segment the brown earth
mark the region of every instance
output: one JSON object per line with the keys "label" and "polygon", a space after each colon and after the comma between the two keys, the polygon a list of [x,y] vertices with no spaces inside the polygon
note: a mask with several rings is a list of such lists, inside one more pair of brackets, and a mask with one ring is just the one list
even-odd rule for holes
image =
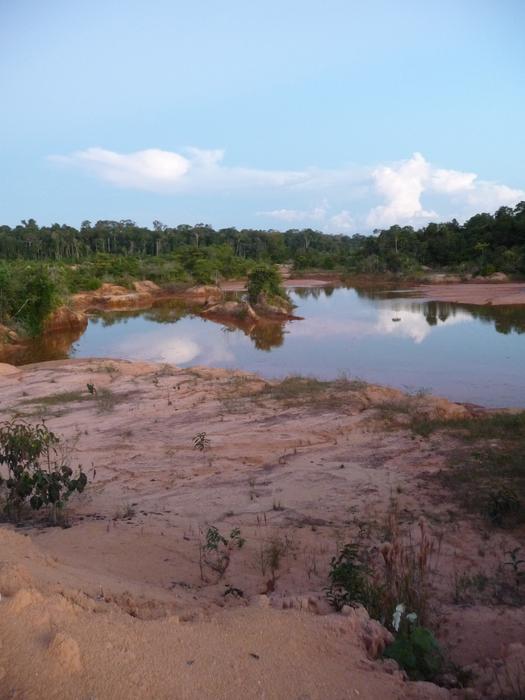
{"label": "brown earth", "polygon": [[[0,371],[0,420],[17,415],[33,421],[44,417],[48,426],[64,438],[73,466],[81,462],[91,482],[85,493],[71,500],[67,530],[23,523],[21,528],[0,527],[0,677],[5,698],[183,699],[284,699],[338,700],[344,698],[498,698],[494,675],[498,669],[519,668],[524,652],[524,608],[506,605],[455,603],[458,576],[482,570],[490,576],[501,570],[502,554],[523,543],[523,536],[487,528],[479,519],[465,515],[431,477],[461,448],[460,442],[438,433],[423,440],[407,428],[408,413],[444,418],[470,415],[470,408],[429,396],[406,397],[399,391],[352,382],[329,385],[273,384],[247,373],[108,360],[69,360]],[[433,575],[433,625],[448,656],[458,665],[469,665],[474,674],[473,687],[465,691],[407,682],[394,664],[375,658],[389,635],[362,612],[332,613],[323,593],[330,560],[345,542],[359,541],[374,548],[384,541],[386,521],[394,503],[402,529],[416,538],[420,519],[441,547]],[[202,552],[207,528],[213,526],[225,535],[238,526],[246,543],[234,552],[222,577]],[[192,437],[203,430],[211,444],[203,452],[193,449]],[[85,389],[89,382],[97,388],[94,397]],[[269,555],[278,551],[278,562],[270,565]]]}

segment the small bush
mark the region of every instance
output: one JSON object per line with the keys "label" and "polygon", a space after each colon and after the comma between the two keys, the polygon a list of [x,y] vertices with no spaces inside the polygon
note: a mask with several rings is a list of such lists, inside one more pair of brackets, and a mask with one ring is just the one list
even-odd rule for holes
{"label": "small bush", "polygon": [[31,425],[23,421],[13,421],[0,425],[0,466],[4,465],[7,469],[7,478],[0,477],[0,482],[7,490],[5,511],[10,519],[18,520],[27,501],[32,510],[38,511],[44,508],[48,509],[51,521],[56,525],[59,514],[72,494],[76,492],[81,493],[87,484],[87,478],[81,469],[75,477],[72,469],[59,458],[58,448],[59,438],[43,423]]}
{"label": "small bush", "polygon": [[399,633],[394,642],[387,646],[384,652],[384,656],[395,660],[407,673],[412,680],[422,680],[431,681],[435,679],[441,671],[443,666],[443,656],[440,648],[433,634],[429,629],[409,623],[407,630]]}
{"label": "small bush", "polygon": [[338,612],[346,605],[352,606],[361,605],[366,608],[373,617],[378,617],[381,602],[382,592],[380,588],[372,582],[370,568],[362,559],[357,544],[346,544],[337,556],[331,560],[329,575],[330,583],[325,590],[328,600]]}
{"label": "small bush", "polygon": [[264,293],[270,297],[280,297],[286,299],[286,293],[281,285],[281,278],[279,272],[275,266],[260,264],[252,269],[248,276],[248,281],[247,290],[250,303],[257,303],[260,294]]}
{"label": "small bush", "polygon": [[245,540],[242,536],[239,528],[233,528],[227,537],[221,534],[216,526],[211,526],[207,529],[204,543],[201,542],[199,549],[200,556],[201,578],[204,580],[203,565],[205,565],[217,573],[220,580],[226,571],[230,563],[232,550],[241,548],[245,545]]}

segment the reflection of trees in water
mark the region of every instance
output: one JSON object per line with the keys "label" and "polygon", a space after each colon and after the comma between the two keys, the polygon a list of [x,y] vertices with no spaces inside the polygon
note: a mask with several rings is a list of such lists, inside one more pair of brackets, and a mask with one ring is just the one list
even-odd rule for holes
{"label": "reflection of trees in water", "polygon": [[256,323],[248,334],[257,349],[261,350],[268,351],[275,347],[279,347],[283,345],[285,335],[283,323],[273,322]]}
{"label": "reflection of trees in water", "polygon": [[90,318],[93,324],[101,323],[102,327],[109,327],[116,324],[125,323],[130,319],[138,318],[140,317],[153,322],[161,324],[165,324],[174,323],[186,316],[191,315],[192,311],[188,307],[182,303],[164,303],[145,309],[124,310],[122,311],[115,310],[104,312],[99,312]]}
{"label": "reflection of trees in water", "polygon": [[444,323],[450,317],[456,316],[459,310],[465,312],[474,318],[488,324],[493,324],[495,329],[498,333],[507,334],[514,332],[520,334],[525,333],[525,307],[521,305],[514,305],[498,306],[486,305],[482,306],[439,301],[399,298],[399,292],[385,292],[378,289],[362,288],[355,290],[359,297],[374,300],[396,299],[397,303],[392,307],[396,310],[423,314],[429,326],[437,325],[438,320]]}
{"label": "reflection of trees in water", "polygon": [[488,324],[493,324],[495,329],[498,333],[507,334],[514,332],[520,334],[525,333],[525,308],[521,306],[494,306],[488,305],[484,306],[460,304],[453,304],[448,302],[428,301],[419,305],[423,310],[424,315],[429,325],[436,325],[438,319],[444,323],[450,316],[454,317],[458,311],[465,312],[474,318]]}
{"label": "reflection of trees in water", "polygon": [[303,287],[301,288],[294,288],[293,291],[299,298],[304,299],[310,298],[317,299],[323,296],[330,297],[334,291],[334,287]]}
{"label": "reflection of trees in water", "polygon": [[493,323],[497,332],[507,335],[512,332],[520,334],[525,333],[525,306],[521,305],[481,306],[461,305],[461,307],[467,310],[474,317],[487,323]]}
{"label": "reflection of trees in water", "polygon": [[67,331],[55,332],[44,335],[31,341],[17,349],[4,359],[4,361],[20,365],[37,362],[66,359],[73,354],[74,344],[83,334],[83,330],[69,330]]}

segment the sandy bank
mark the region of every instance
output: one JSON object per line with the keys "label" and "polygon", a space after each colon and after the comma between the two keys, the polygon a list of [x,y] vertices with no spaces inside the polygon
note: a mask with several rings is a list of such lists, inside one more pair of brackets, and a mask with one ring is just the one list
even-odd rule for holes
{"label": "sandy bank", "polygon": [[459,303],[479,305],[525,305],[525,283],[458,283],[454,284],[422,285],[414,289],[424,296],[437,301],[448,301],[454,303]]}

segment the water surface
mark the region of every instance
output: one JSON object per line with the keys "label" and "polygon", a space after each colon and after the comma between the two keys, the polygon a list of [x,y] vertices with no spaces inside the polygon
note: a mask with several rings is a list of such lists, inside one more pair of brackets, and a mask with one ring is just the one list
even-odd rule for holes
{"label": "water surface", "polygon": [[110,357],[174,363],[180,366],[203,365],[251,370],[268,377],[281,377],[294,372],[330,379],[342,374],[413,391],[425,389],[454,400],[493,406],[525,406],[525,307],[478,307],[416,299],[410,291],[376,292],[342,288],[292,289],[291,295],[303,320],[243,329],[232,328],[192,315],[179,305],[170,303],[145,311],[114,313],[92,318],[85,333],[73,344],[65,337],[54,339],[55,347],[49,350],[41,345],[38,360],[59,356],[82,357]]}

